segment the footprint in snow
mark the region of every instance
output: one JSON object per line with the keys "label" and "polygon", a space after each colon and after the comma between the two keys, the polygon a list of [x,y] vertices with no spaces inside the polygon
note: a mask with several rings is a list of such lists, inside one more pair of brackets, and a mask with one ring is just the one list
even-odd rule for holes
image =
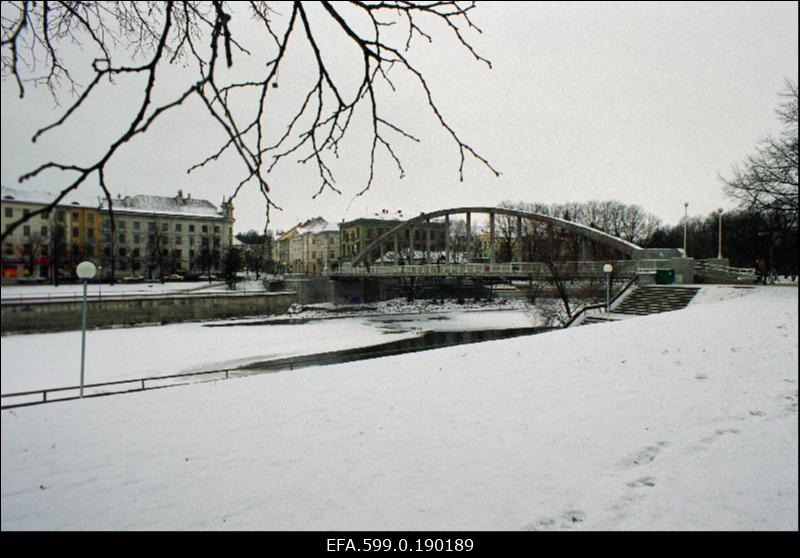
{"label": "footprint in snow", "polygon": [[660,441],[656,446],[649,446],[642,449],[633,454],[627,461],[628,465],[636,466],[645,465],[653,462],[662,449],[669,446],[669,443],[665,441]]}
{"label": "footprint in snow", "polygon": [[644,477],[631,482],[630,482],[625,485],[632,488],[649,487],[654,487],[656,483],[656,479],[653,477]]}
{"label": "footprint in snow", "polygon": [[534,531],[543,530],[570,529],[579,524],[584,522],[586,518],[585,512],[578,510],[567,510],[560,516],[556,518],[546,518],[525,526],[522,530]]}

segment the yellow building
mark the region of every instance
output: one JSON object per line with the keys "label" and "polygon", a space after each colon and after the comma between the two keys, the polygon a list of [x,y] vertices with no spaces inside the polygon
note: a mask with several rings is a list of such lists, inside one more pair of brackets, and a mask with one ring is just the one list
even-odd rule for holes
{"label": "yellow building", "polygon": [[[52,278],[54,273],[66,277],[78,262],[87,259],[96,263],[99,254],[100,224],[99,201],[73,194],[68,196],[54,210],[36,215],[17,228],[4,240],[2,250],[2,280],[19,280],[30,281]],[[26,215],[39,211],[51,203],[56,196],[52,193],[4,187],[2,189],[2,206],[0,227],[5,231]]]}

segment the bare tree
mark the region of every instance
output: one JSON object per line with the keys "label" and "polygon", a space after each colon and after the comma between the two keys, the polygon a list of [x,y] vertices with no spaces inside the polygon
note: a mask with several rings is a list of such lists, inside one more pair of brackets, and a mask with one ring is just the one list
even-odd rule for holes
{"label": "bare tree", "polygon": [[[300,163],[312,163],[318,173],[319,194],[327,190],[338,192],[331,164],[346,136],[360,106],[366,113],[370,131],[364,147],[369,154],[369,177],[357,195],[363,194],[374,182],[376,156],[380,148],[393,161],[401,178],[406,174],[394,145],[398,140],[421,141],[385,114],[385,96],[398,91],[401,78],[415,84],[425,97],[430,116],[450,136],[460,154],[459,175],[462,180],[467,156],[499,175],[488,161],[463,140],[441,113],[425,75],[408,56],[413,40],[432,42],[436,34],[448,36],[476,60],[492,67],[472,46],[470,35],[480,32],[471,19],[474,2],[438,1],[421,3],[401,1],[321,3],[291,2],[287,13],[280,13],[275,2],[172,1],[168,2],[21,2],[4,2],[2,21],[2,77],[15,80],[22,98],[28,83],[45,85],[53,94],[67,87],[76,97],[58,120],[36,132],[31,141],[68,122],[77,109],[94,101],[102,87],[132,75],[143,78],[137,108],[123,131],[94,162],[83,164],[50,161],[19,177],[22,182],[46,172],[64,173],[62,189],[50,205],[29,215],[2,232],[2,241],[21,223],[56,206],[68,194],[94,176],[106,195],[114,231],[112,198],[106,178],[106,166],[127,143],[148,131],[163,115],[198,99],[207,116],[224,131],[225,141],[188,171],[192,172],[232,151],[244,167],[231,198],[249,183],[257,187],[265,199],[267,228],[271,208],[280,209],[273,200],[270,172],[285,159],[294,158]],[[273,129],[273,123],[280,115],[270,111],[272,90],[279,86],[278,75],[301,71],[285,53],[295,42],[304,44],[313,58],[309,63],[316,76],[308,90],[297,97],[297,109],[285,125]],[[83,89],[72,76],[83,67],[70,61],[63,51],[72,42],[84,49],[93,77]],[[256,75],[237,77],[232,68],[245,57],[259,58],[262,62]],[[342,52],[351,52],[356,72],[338,72],[332,61]],[[162,84],[169,67],[172,75],[191,74],[177,91]],[[118,87],[130,96],[131,87]]]}
{"label": "bare tree", "polygon": [[798,223],[798,162],[800,158],[798,150],[798,86],[786,80],[784,89],[780,95],[783,101],[775,111],[784,127],[779,137],[769,137],[761,142],[743,165],[734,167],[731,180],[724,180],[726,194],[740,202],[742,207],[762,213],[773,213],[782,215],[784,220],[796,228]]}

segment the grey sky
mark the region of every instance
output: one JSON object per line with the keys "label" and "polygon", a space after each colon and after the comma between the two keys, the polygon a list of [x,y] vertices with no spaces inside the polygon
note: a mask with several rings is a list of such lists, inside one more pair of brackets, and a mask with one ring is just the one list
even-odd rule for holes
{"label": "grey sky", "polygon": [[[406,96],[386,98],[387,110],[423,143],[397,143],[407,176],[401,181],[392,162],[382,153],[375,184],[363,197],[353,198],[366,182],[365,145],[348,144],[340,159],[338,183],[344,194],[327,193],[311,200],[318,187],[314,169],[290,163],[278,168],[272,180],[276,201],[285,211],[273,212],[271,228],[284,228],[318,214],[332,221],[402,208],[406,215],[460,205],[494,205],[504,200],[554,202],[612,199],[638,204],[673,224],[683,216],[683,201],[690,202],[690,214],[705,214],[717,207],[731,208],[735,205],[723,196],[719,174],[728,175],[732,165],[744,159],[759,139],[780,129],[774,111],[784,78],[797,82],[798,52],[798,3],[565,3],[487,2],[479,5],[473,19],[484,32],[472,41],[478,52],[493,62],[491,71],[441,33],[432,46],[415,39],[415,59],[426,73],[436,102],[462,138],[503,173],[499,179],[473,160],[467,160],[464,183],[458,180],[458,148],[435,124],[419,90],[402,88]],[[189,105],[123,151],[108,173],[113,193],[173,194],[179,188],[218,203],[241,179],[241,164],[231,157],[187,177],[186,168],[213,152],[218,132],[196,105]],[[12,81],[2,84],[2,183],[16,187],[18,176],[45,161],[81,157],[118,132],[130,104],[118,91],[76,117],[73,127],[60,129],[31,145],[33,131],[59,117],[48,94],[30,89],[22,102]],[[237,231],[263,227],[263,203],[255,189],[241,192],[236,202]],[[296,76],[281,74],[280,94],[287,105],[303,83],[302,70]],[[55,190],[64,178],[51,174],[24,187]],[[98,187],[89,183],[81,188],[90,193]],[[302,49],[292,55],[302,59]]]}

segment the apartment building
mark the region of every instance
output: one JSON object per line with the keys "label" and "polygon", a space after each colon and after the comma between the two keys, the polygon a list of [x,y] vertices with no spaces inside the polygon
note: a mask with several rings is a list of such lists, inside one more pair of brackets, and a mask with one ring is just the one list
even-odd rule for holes
{"label": "apartment building", "polygon": [[179,190],[176,196],[139,195],[119,197],[113,203],[113,224],[105,199],[102,203],[102,229],[103,245],[101,259],[103,277],[139,277],[154,280],[162,276],[215,274],[220,271],[224,252],[233,244],[233,205],[223,200],[219,208],[207,200],[195,199]]}
{"label": "apartment building", "polygon": [[[233,242],[233,205],[224,199],[219,208],[207,200],[195,199],[179,190],[176,196],[155,196],[149,195],[119,196],[113,203],[113,223],[106,199],[69,195],[52,211],[36,216],[15,230],[3,244],[2,253],[2,276],[4,281],[32,280],[36,278],[71,277],[75,266],[82,260],[92,261],[98,268],[98,277],[157,279],[162,276],[209,273],[219,273],[224,252]],[[48,205],[56,196],[52,193],[2,187],[2,229],[7,230],[13,222]]]}
{"label": "apartment building", "polygon": [[294,226],[284,233],[280,234],[273,245],[273,259],[281,270],[289,273],[320,274],[324,273],[337,263],[339,256],[339,230],[337,226],[327,222],[323,217],[315,217]]}
{"label": "apartment building", "polygon": [[[16,228],[2,244],[2,278],[9,281],[42,279],[51,278],[55,272],[60,276],[68,276],[70,270],[81,261],[88,260],[98,265],[101,215],[98,199],[70,193],[54,210],[34,216],[24,224]],[[0,226],[4,231],[10,229],[12,223],[49,205],[57,197],[52,193],[7,187],[3,186],[0,191],[2,206]]]}

